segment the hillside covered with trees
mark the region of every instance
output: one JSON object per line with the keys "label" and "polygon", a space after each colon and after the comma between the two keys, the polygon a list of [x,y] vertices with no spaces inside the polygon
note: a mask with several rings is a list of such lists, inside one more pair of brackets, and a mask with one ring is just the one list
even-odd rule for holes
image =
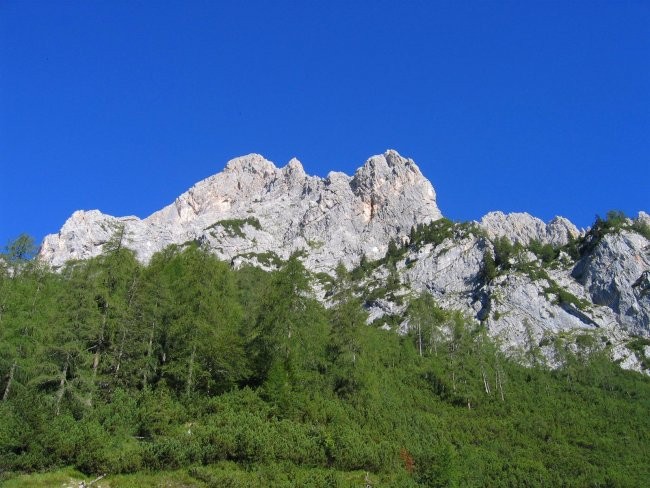
{"label": "hillside covered with trees", "polygon": [[[650,381],[642,374],[622,370],[601,351],[565,349],[565,366],[556,370],[525,366],[504,356],[482,328],[459,313],[440,309],[429,295],[411,296],[407,313],[412,331],[404,336],[366,323],[367,315],[356,289],[355,273],[338,266],[336,279],[307,273],[297,253],[271,273],[247,265],[236,270],[196,245],[172,246],[155,255],[147,265],[139,264],[117,234],[99,257],[69,264],[55,274],[31,259],[28,239],[9,245],[0,276],[0,478],[10,486],[28,486],[31,473],[73,468],[91,479],[106,473],[103,486],[152,486],[164,479],[171,486],[548,486],[639,487],[650,483]],[[314,298],[312,287],[326,288],[331,305],[327,308]],[[531,346],[526,363],[535,364],[535,348]]]}

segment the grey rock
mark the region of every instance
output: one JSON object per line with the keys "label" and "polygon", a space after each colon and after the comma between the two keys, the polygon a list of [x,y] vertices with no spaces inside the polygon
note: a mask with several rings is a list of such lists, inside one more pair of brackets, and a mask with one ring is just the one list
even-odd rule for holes
{"label": "grey rock", "polygon": [[578,237],[581,233],[569,220],[563,217],[556,217],[547,224],[541,220],[526,213],[511,213],[507,214],[498,211],[487,213],[478,224],[486,231],[490,238],[507,237],[511,242],[526,245],[532,240],[537,240],[544,243],[560,246],[568,243],[570,239]]}
{"label": "grey rock", "polygon": [[[471,235],[455,242],[449,239],[436,246],[428,244],[416,251],[411,251],[397,267],[405,287],[414,291],[430,293],[443,308],[457,310],[487,327],[488,334],[497,340],[506,353],[530,364],[534,350],[535,360],[555,367],[562,363],[554,344],[554,337],[563,337],[569,349],[577,351],[577,338],[582,335],[591,335],[598,348],[610,343],[613,357],[633,369],[640,369],[640,362],[630,357],[631,351],[624,346],[630,339],[630,331],[622,326],[618,312],[607,306],[592,303],[589,290],[572,276],[572,267],[559,267],[545,270],[550,279],[533,279],[525,273],[512,270],[487,284],[483,282],[481,272],[484,252],[491,250],[492,243],[478,236]],[[372,319],[376,320],[384,314],[406,309],[383,301],[371,304]],[[560,303],[559,297],[552,292],[551,283],[589,306],[583,307],[568,303]],[[541,267],[540,263],[532,253],[523,250],[515,261]],[[642,275],[636,286],[650,289],[650,272]],[[635,259],[633,255],[620,254],[620,260]],[[376,277],[388,274],[380,269],[375,272]],[[648,336],[648,330],[635,330]]]}
{"label": "grey rock", "polygon": [[413,161],[402,157],[390,149],[385,154],[372,157],[351,177],[341,173],[332,172],[325,178],[308,176],[297,159],[293,159],[282,169],[255,153],[229,161],[223,171],[196,184],[172,204],[142,220],[136,217],[111,217],[96,210],[75,212],[56,235],[47,235],[41,247],[40,258],[56,269],[71,259],[86,259],[100,254],[104,245],[120,225],[124,226],[127,238],[125,245],[135,251],[139,260],[146,263],[153,254],[172,244],[200,241],[225,260],[249,259],[253,262],[266,261],[273,254],[285,259],[294,251],[304,249],[309,252],[305,263],[311,270],[332,270],[340,260],[348,266],[355,265],[364,253],[372,260],[383,256],[391,239],[404,240],[414,224],[438,219],[442,216],[436,204],[435,191]]}
{"label": "grey rock", "polygon": [[610,233],[603,236],[592,251],[578,262],[571,275],[586,288],[593,303],[608,307],[616,314],[618,322],[631,333],[648,336],[650,332],[650,287],[648,281],[648,273],[650,273],[650,241],[637,233],[624,230],[614,233]]}
{"label": "grey rock", "polygon": [[442,306],[449,308],[469,311],[475,301],[475,294],[480,284],[480,277],[485,246],[484,240],[476,237],[469,237],[457,242],[447,239],[434,248],[431,244],[425,246],[416,253],[408,255],[408,265],[404,266],[402,273],[403,279],[410,288],[420,292],[425,291],[433,295]]}

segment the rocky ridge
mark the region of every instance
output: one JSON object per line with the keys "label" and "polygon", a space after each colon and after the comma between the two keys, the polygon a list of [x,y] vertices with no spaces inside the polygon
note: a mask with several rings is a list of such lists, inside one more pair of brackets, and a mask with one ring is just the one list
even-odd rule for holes
{"label": "rocky ridge", "polygon": [[[340,261],[352,269],[363,257],[373,261],[384,257],[391,242],[408,243],[412,227],[442,219],[433,187],[412,161],[391,150],[367,160],[352,176],[332,171],[326,178],[307,175],[296,158],[280,169],[256,153],[229,161],[223,171],[196,184],[168,206],[146,218],[108,216],[96,210],[74,212],[58,234],[45,237],[39,257],[56,269],[70,260],[89,258],[101,254],[104,245],[123,227],[124,245],[134,250],[138,259],[144,262],[169,245],[197,241],[236,267],[246,262],[269,269],[299,249],[304,251],[304,264],[310,271],[331,273]],[[645,353],[625,348],[632,336],[650,337],[650,241],[630,225],[592,241],[587,251],[572,259],[565,251],[549,264],[525,247],[534,242],[559,248],[586,236],[565,218],[557,217],[548,223],[524,213],[491,212],[469,227],[457,228],[442,240],[409,245],[392,265],[384,264],[376,267],[364,284],[370,289],[381,289],[390,273],[396,273],[401,287],[398,294],[374,299],[366,303],[372,321],[403,314],[409,296],[419,292],[430,293],[442,307],[460,310],[486,326],[489,333],[500,340],[503,348],[514,355],[535,347],[549,365],[559,364],[557,341],[561,338],[569,349],[587,343],[594,347],[610,345],[613,357],[625,367],[642,370],[646,365]],[[485,277],[485,255],[496,256],[494,240],[499,236],[519,245],[518,250],[493,278]],[[642,211],[635,222],[647,227],[650,217]],[[409,322],[402,320],[398,326],[406,331]]]}
{"label": "rocky ridge", "polygon": [[223,171],[198,183],[168,206],[146,218],[108,216],[96,210],[75,212],[64,225],[59,233],[45,238],[40,251],[41,258],[55,268],[72,259],[85,259],[101,254],[103,246],[119,226],[124,226],[127,246],[135,251],[139,260],[147,262],[153,254],[172,244],[198,241],[206,245],[222,259],[237,262],[247,261],[264,265],[276,258],[285,259],[294,251],[304,249],[308,251],[306,265],[312,270],[332,270],[341,259],[348,267],[357,263],[363,253],[371,260],[384,256],[390,238],[404,239],[414,224],[435,220],[441,217],[433,187],[413,161],[402,157],[394,150],[371,158],[351,176],[332,171],[326,178],[307,175],[298,159],[293,159],[282,169],[255,153],[229,161]]}
{"label": "rocky ridge", "polygon": [[487,233],[490,238],[506,237],[514,243],[528,244],[533,240],[554,245],[563,245],[568,243],[570,239],[579,237],[582,233],[567,218],[557,216],[547,224],[541,220],[526,213],[515,213],[505,214],[500,211],[487,213],[480,221],[480,225]]}

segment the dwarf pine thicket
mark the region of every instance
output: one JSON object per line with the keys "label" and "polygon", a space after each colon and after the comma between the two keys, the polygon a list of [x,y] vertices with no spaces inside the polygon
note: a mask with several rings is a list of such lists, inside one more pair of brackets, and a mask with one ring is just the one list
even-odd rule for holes
{"label": "dwarf pine thicket", "polygon": [[[566,352],[565,366],[555,371],[524,366],[503,356],[484,331],[459,314],[438,308],[430,296],[413,297],[408,312],[412,332],[404,336],[365,324],[367,317],[355,288],[360,271],[348,272],[341,265],[328,285],[333,306],[326,308],[309,293],[316,278],[306,271],[296,254],[273,273],[248,266],[235,270],[195,245],[169,247],[143,266],[117,239],[98,258],[71,263],[55,274],[32,260],[25,242],[3,261],[0,278],[0,481],[31,472],[72,466],[90,475],[181,470],[199,486],[415,486],[645,486],[650,480],[650,380],[639,373],[622,370],[601,353]],[[506,263],[507,246],[501,245],[488,275]],[[427,229],[415,229],[414,238],[425,240]],[[552,250],[541,248],[535,250],[550,259]]]}

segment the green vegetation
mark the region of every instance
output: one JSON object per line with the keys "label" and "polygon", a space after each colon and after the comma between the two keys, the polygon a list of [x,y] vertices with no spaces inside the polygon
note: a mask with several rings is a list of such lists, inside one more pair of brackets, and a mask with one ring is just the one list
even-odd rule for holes
{"label": "green vegetation", "polygon": [[591,304],[588,300],[580,299],[565,289],[560,287],[555,281],[548,279],[550,285],[544,289],[545,294],[551,294],[555,295],[555,299],[558,304],[563,304],[572,305],[582,311],[589,309]]}
{"label": "green vegetation", "polygon": [[[360,281],[368,276],[375,270],[382,266],[386,266],[390,269],[395,269],[398,262],[404,258],[410,250],[417,250],[427,244],[439,245],[447,238],[461,239],[471,235],[484,236],[484,232],[473,222],[467,222],[457,223],[445,218],[442,218],[427,224],[419,224],[411,228],[408,240],[401,243],[391,240],[388,245],[386,253],[383,258],[370,262],[364,254],[362,257],[360,263],[352,272],[354,279]],[[413,266],[416,260],[406,261],[407,268]],[[446,251],[442,249],[441,253]]]}
{"label": "green vegetation", "polygon": [[[488,250],[484,251],[482,272],[484,282],[489,283],[497,276],[508,272],[515,271],[525,274],[532,280],[544,280],[549,284],[543,289],[546,295],[553,295],[556,303],[562,305],[570,305],[582,311],[587,310],[591,305],[588,300],[579,298],[560,286],[549,275],[545,267],[554,262],[559,255],[559,250],[548,244],[543,245],[536,241],[532,241],[527,248],[518,243],[513,244],[505,237],[500,237],[493,240],[494,255]],[[541,264],[534,261],[529,262],[521,258],[522,253],[527,251],[533,252],[540,260]],[[498,318],[493,314],[494,319]]]}
{"label": "green vegetation", "polygon": [[645,352],[647,347],[650,346],[650,339],[640,337],[636,337],[631,341],[627,344],[628,349],[632,350],[641,363],[641,367],[645,370],[650,368],[650,358]]}
{"label": "green vegetation", "polygon": [[248,225],[258,230],[262,230],[261,224],[257,218],[253,217],[248,217],[244,219],[227,219],[216,222],[203,230],[215,229],[217,227],[222,227],[228,236],[233,237],[239,237],[244,238],[245,234],[243,229],[244,225]]}
{"label": "green vegetation", "polygon": [[168,247],[143,267],[126,248],[112,245],[100,257],[67,265],[59,274],[50,272],[19,253],[14,273],[0,270],[0,481],[5,486],[59,486],[73,479],[89,481],[106,472],[103,487],[146,486],[414,486],[646,486],[650,477],[647,460],[650,453],[650,382],[647,377],[617,368],[589,336],[575,339],[580,355],[558,343],[565,365],[556,371],[523,367],[505,358],[484,331],[459,314],[439,308],[428,294],[411,298],[406,315],[382,320],[409,320],[410,333],[403,336],[364,324],[368,318],[356,289],[356,276],[340,265],[330,285],[332,308],[326,309],[310,295],[312,280],[296,254],[271,273],[247,266],[235,271],[196,245]]}
{"label": "green vegetation", "polygon": [[536,255],[537,258],[540,259],[543,265],[549,265],[559,257],[560,249],[551,245],[550,243],[543,244],[536,240],[533,240],[528,243],[527,249]]}
{"label": "green vegetation", "polygon": [[307,240],[307,243],[310,249],[312,249],[317,250],[322,248],[325,244],[325,242],[318,240]]}
{"label": "green vegetation", "polygon": [[639,220],[630,220],[622,211],[612,210],[607,213],[605,220],[597,215],[594,223],[586,235],[578,239],[573,240],[563,248],[572,258],[576,260],[590,253],[598,244],[605,235],[618,232],[625,230],[639,234],[650,240],[650,226]]}
{"label": "green vegetation", "polygon": [[[596,220],[589,231],[583,237],[571,239],[566,245],[559,247],[533,240],[525,246],[519,243],[511,243],[506,236],[498,237],[492,240],[494,252],[485,251],[483,261],[483,279],[487,284],[497,276],[514,270],[526,274],[533,280],[542,279],[550,279],[544,269],[561,265],[559,259],[563,251],[574,262],[593,251],[603,237],[608,234],[625,230],[637,233],[650,240],[650,226],[639,220],[629,220],[622,211],[609,211],[605,220],[596,215]],[[578,307],[579,300],[570,297],[567,292],[559,291],[558,296],[562,294],[560,302],[572,303]],[[521,259],[522,254],[527,251],[532,252],[537,258],[541,266],[534,262],[527,262]],[[583,301],[579,308],[585,308],[586,304]],[[557,292],[549,289],[548,294]]]}
{"label": "green vegetation", "polygon": [[442,218],[427,224],[419,224],[411,229],[409,237],[409,244],[417,249],[426,244],[432,244],[436,246],[440,244],[447,238],[462,239],[470,235],[479,236],[484,236],[484,232],[476,223],[470,222],[454,222],[446,218]]}
{"label": "green vegetation", "polygon": [[[532,281],[543,279],[552,282],[545,268],[554,263],[559,254],[559,250],[547,244],[542,246],[538,241],[532,241],[527,248],[519,243],[512,244],[506,236],[496,238],[492,241],[493,247],[493,253],[488,249],[484,250],[482,276],[484,282],[488,283],[498,276],[514,271],[526,274]],[[541,261],[530,260],[525,256],[527,252],[532,252]]]}
{"label": "green vegetation", "polygon": [[282,259],[275,253],[271,251],[261,253],[256,253],[252,252],[240,254],[239,256],[249,259],[255,259],[259,263],[267,267],[272,267],[279,268],[283,263]]}

